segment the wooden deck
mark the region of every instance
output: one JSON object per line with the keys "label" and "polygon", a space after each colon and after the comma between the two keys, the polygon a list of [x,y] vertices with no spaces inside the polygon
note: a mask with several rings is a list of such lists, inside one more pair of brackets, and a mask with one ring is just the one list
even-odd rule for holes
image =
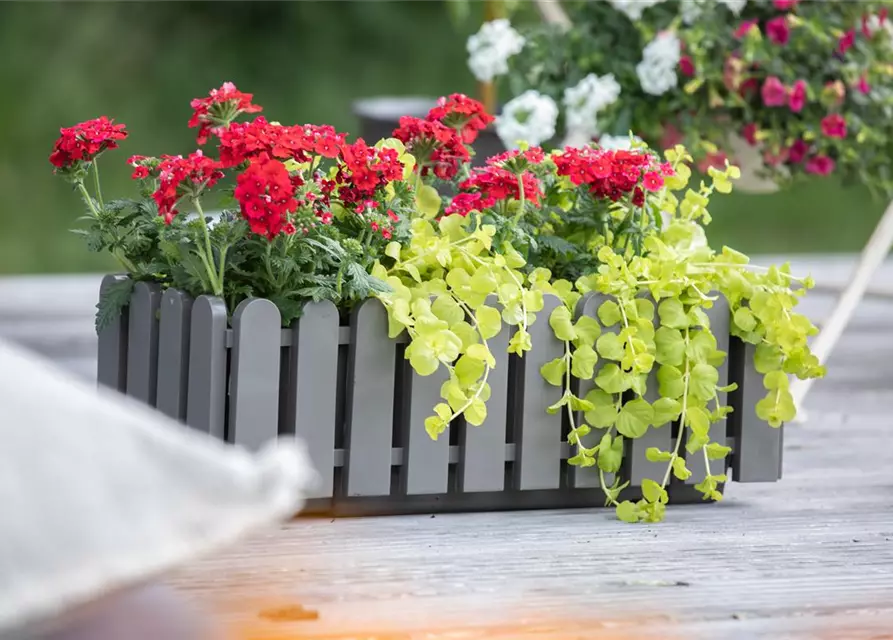
{"label": "wooden deck", "polygon": [[[603,638],[807,639],[893,638],[893,394],[893,302],[865,301],[833,357],[828,378],[816,385],[807,403],[809,422],[785,428],[784,480],[774,485],[730,485],[724,503],[670,508],[666,522],[650,527],[617,523],[609,512],[599,509],[346,519],[302,519],[258,536],[221,555],[195,563],[170,578],[174,585],[223,617],[243,640],[309,638],[497,640]],[[0,335],[12,337],[84,375],[93,375],[95,359],[91,317],[98,277],[86,276],[67,279],[0,279]],[[820,258],[795,261],[795,271],[810,271],[822,283],[845,282],[853,260]],[[834,300],[817,294],[803,308],[820,323]],[[893,262],[876,279],[880,286],[893,282]]]}

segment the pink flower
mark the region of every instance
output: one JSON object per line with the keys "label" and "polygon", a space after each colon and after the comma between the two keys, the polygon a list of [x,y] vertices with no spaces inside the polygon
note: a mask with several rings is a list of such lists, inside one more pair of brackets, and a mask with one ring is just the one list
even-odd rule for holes
{"label": "pink flower", "polygon": [[682,56],[679,62],[679,67],[682,74],[688,77],[694,76],[695,72],[695,68],[691,57],[686,55],[687,56]]}
{"label": "pink flower", "polygon": [[870,86],[868,82],[865,73],[859,79],[857,85],[857,89],[863,94],[867,95],[870,91]]}
{"label": "pink flower", "polygon": [[782,46],[788,43],[790,36],[790,29],[785,16],[779,16],[768,21],[766,25],[766,32],[769,39],[774,43]]}
{"label": "pink flower", "polygon": [[757,125],[754,123],[749,123],[743,126],[742,135],[747,142],[752,146],[755,146],[757,142],[756,136],[758,129]]}
{"label": "pink flower", "polygon": [[806,82],[802,79],[795,82],[788,98],[788,105],[791,111],[795,113],[800,113],[806,104]]}
{"label": "pink flower", "polygon": [[846,120],[842,115],[834,113],[835,114],[830,114],[823,118],[821,122],[821,129],[823,134],[828,137],[842,139],[846,137],[847,131]]}
{"label": "pink flower", "polygon": [[806,156],[809,150],[809,146],[803,139],[797,139],[788,150],[788,160],[793,164],[800,164]]}
{"label": "pink flower", "polygon": [[772,107],[784,106],[787,101],[787,91],[785,86],[778,77],[772,76],[768,76],[764,82],[761,91],[762,99],[765,106]]}
{"label": "pink flower", "polygon": [[789,149],[783,147],[776,152],[766,150],[763,155],[764,163],[768,166],[774,166],[786,162],[789,156]]}
{"label": "pink flower", "polygon": [[643,185],[645,189],[652,192],[660,190],[664,185],[664,177],[658,172],[652,171],[645,174],[643,178]]}
{"label": "pink flower", "polygon": [[855,30],[850,30],[843,36],[839,39],[838,46],[838,50],[840,54],[845,54],[855,43]]}
{"label": "pink flower", "polygon": [[776,9],[782,11],[786,11],[791,9],[795,7],[800,0],[773,0],[773,4]]}
{"label": "pink flower", "polygon": [[833,172],[835,168],[835,163],[833,159],[825,155],[818,155],[811,158],[807,161],[805,169],[807,173],[823,176],[827,176]]}
{"label": "pink flower", "polygon": [[741,23],[734,33],[735,38],[740,39],[744,38],[748,34],[753,27],[759,30],[758,21],[757,19],[750,19],[752,20],[747,20]]}

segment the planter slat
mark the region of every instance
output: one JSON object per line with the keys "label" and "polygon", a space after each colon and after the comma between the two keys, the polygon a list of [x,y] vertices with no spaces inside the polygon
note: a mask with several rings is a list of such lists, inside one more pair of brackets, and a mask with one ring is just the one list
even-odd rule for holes
{"label": "planter slat", "polygon": [[345,444],[346,454],[344,477],[347,496],[382,496],[390,494],[396,351],[395,342],[389,339],[387,312],[378,300],[366,300],[354,312],[351,321],[351,340],[349,348],[346,396]]}
{"label": "planter slat", "polygon": [[[707,311],[712,333],[717,337],[717,350],[729,353],[730,329],[730,313],[727,300],[720,298],[715,302],[713,307]],[[692,473],[685,483],[694,484],[702,482],[706,475],[706,467],[703,452],[698,452],[693,455],[688,455],[687,466]],[[711,425],[709,435],[711,442],[724,444],[728,426],[725,418]],[[718,369],[719,373],[718,386],[723,387],[729,384],[729,356],[728,354],[723,363]],[[710,460],[710,470],[713,475],[724,473],[727,460]],[[718,402],[724,407],[727,403],[727,392],[718,392]]]}
{"label": "planter slat", "polygon": [[444,432],[434,441],[425,430],[424,420],[433,414],[432,408],[441,401],[440,393],[441,385],[450,378],[444,368],[440,368],[431,376],[421,376],[411,369],[408,361],[404,361],[404,378],[407,382],[404,391],[408,406],[406,417],[402,426],[403,434],[401,441],[404,457],[401,467],[401,488],[407,495],[424,494],[442,494],[447,492],[450,448],[449,443],[449,431]]}
{"label": "planter slat", "polygon": [[289,366],[291,370],[289,394],[285,431],[296,435],[304,441],[310,458],[321,476],[321,483],[308,493],[308,498],[332,498],[334,489],[335,443],[339,334],[339,312],[331,301],[306,304],[303,314],[293,327]]}
{"label": "planter slat", "polygon": [[203,295],[195,299],[192,306],[188,367],[188,390],[186,422],[190,427],[221,439],[226,440],[226,407],[228,354],[225,343],[227,328],[227,311],[224,302],[219,298]]}
{"label": "planter slat", "polygon": [[128,332],[127,382],[126,386],[127,394],[153,407],[156,405],[157,387],[159,322],[157,317],[161,299],[161,288],[155,283],[139,282],[135,284],[129,309]]}
{"label": "planter slat", "polygon": [[[98,355],[97,382],[122,393],[126,391],[128,342],[128,325],[129,315],[126,310],[98,333]],[[123,275],[108,275],[103,278],[100,288],[100,297],[110,287],[117,283],[126,281],[127,277]]]}
{"label": "planter slat", "polygon": [[[671,451],[675,445],[672,430],[672,424],[666,423],[662,425],[651,426],[642,437],[628,440],[624,462],[624,475],[633,487],[640,487],[645,478],[661,478],[666,470],[667,462],[652,462],[646,459],[646,450],[651,447],[656,447],[663,451]],[[644,399],[652,404],[660,398],[657,374],[660,365],[655,362],[653,368],[648,377],[646,393]],[[655,304],[654,326],[656,330],[660,325],[659,318]],[[647,297],[649,301],[654,302],[653,298]]]}
{"label": "planter slat", "polygon": [[192,300],[186,293],[173,289],[168,289],[162,295],[160,308],[157,395],[157,409],[178,421],[186,421],[186,409]]}
{"label": "planter slat", "polygon": [[730,373],[733,381],[738,384],[738,389],[732,393],[732,406],[736,409],[729,415],[735,444],[733,458],[733,479],[737,482],[773,482],[781,478],[783,433],[783,428],[773,428],[756,416],[755,406],[767,393],[762,382],[762,375],[757,372],[754,366],[755,347],[733,338],[731,342],[730,357]]}
{"label": "planter slat", "polygon": [[[569,471],[569,482],[571,487],[578,488],[597,488],[601,486],[599,471],[597,466],[588,467],[570,466]],[[597,312],[602,303],[608,299],[604,296],[594,292],[587,292],[580,300],[577,305],[576,319],[585,316],[597,319]],[[584,398],[595,386],[594,381],[574,379],[573,383],[575,391],[579,397]],[[595,377],[604,363],[599,359],[594,370]],[[606,473],[605,478],[609,484],[613,482],[614,474]],[[616,332],[616,326],[607,329],[603,328],[603,332]],[[582,412],[578,412],[577,419],[578,425],[583,418]],[[597,432],[590,435],[591,439],[597,437]]]}
{"label": "planter slat", "polygon": [[561,412],[551,415],[544,410],[559,398],[561,392],[544,380],[540,372],[541,367],[546,363],[563,355],[564,343],[556,339],[548,321],[552,311],[563,303],[555,296],[546,294],[539,320],[529,327],[532,343],[537,346],[520,358],[517,366],[521,367],[523,389],[519,412],[515,417],[514,430],[516,447],[516,459],[514,464],[515,488],[520,490],[549,489],[559,489],[562,469],[561,454],[562,432],[562,419]]}
{"label": "planter slat", "polygon": [[[487,406],[488,413],[484,423],[478,427],[462,423],[460,427],[459,438],[460,453],[457,473],[459,491],[471,493],[493,491],[503,491],[505,487],[505,458],[509,396],[509,356],[507,349],[512,330],[510,326],[504,324],[499,334],[487,341],[496,362],[488,377],[491,393]],[[488,304],[495,307],[495,296],[488,298]]]}
{"label": "planter slat", "polygon": [[271,301],[264,299],[248,299],[239,304],[233,315],[234,343],[232,354],[232,366],[230,396],[230,432],[227,436],[231,442],[253,449],[258,448],[278,435],[279,382],[280,378],[280,335],[281,317],[278,309]]}

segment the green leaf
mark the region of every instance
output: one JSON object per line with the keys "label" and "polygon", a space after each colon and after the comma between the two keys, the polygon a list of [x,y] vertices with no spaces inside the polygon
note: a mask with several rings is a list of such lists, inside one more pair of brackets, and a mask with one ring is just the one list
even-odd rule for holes
{"label": "green leaf", "polygon": [[579,318],[574,326],[577,337],[574,345],[578,346],[585,344],[590,346],[594,345],[596,341],[601,333],[601,328],[597,320],[588,316],[583,316]]}
{"label": "green leaf", "polygon": [[540,372],[544,379],[550,384],[554,386],[562,386],[564,382],[564,376],[566,372],[566,359],[562,357],[554,359],[542,366]]}
{"label": "green leaf", "polygon": [[481,426],[487,418],[487,411],[485,403],[481,398],[475,398],[463,413],[467,423],[473,426]]}
{"label": "green leaf", "polygon": [[638,298],[635,301],[635,305],[638,316],[647,320],[650,322],[654,320],[655,310],[654,303],[648,299]]}
{"label": "green leaf", "polygon": [[652,420],[652,424],[657,427],[661,426],[674,421],[680,416],[681,410],[681,404],[678,400],[668,397],[662,397],[657,400],[652,405],[654,413]]}
{"label": "green leaf", "polygon": [[745,307],[741,307],[734,312],[734,323],[741,329],[746,332],[752,331],[757,327],[757,322],[751,311]]}
{"label": "green leaf", "polygon": [[601,368],[595,379],[596,384],[602,389],[608,393],[614,394],[623,392],[630,388],[630,381],[629,377],[623,374],[618,365],[612,363],[608,363]]}
{"label": "green leaf", "polygon": [[451,295],[441,295],[436,298],[431,308],[432,311],[435,316],[451,325],[459,322],[465,320],[465,314],[460,306]]}
{"label": "green leaf", "polygon": [[689,478],[693,473],[687,468],[685,460],[680,457],[676,457],[672,463],[673,472],[676,478],[683,481]]}
{"label": "green leaf", "polygon": [[663,365],[658,369],[657,376],[660,395],[665,398],[679,398],[684,394],[685,390],[683,375],[675,366]]}
{"label": "green leaf", "polygon": [[689,389],[690,393],[702,401],[707,401],[716,396],[716,388],[719,378],[719,373],[717,369],[707,364],[696,364],[690,370]]}
{"label": "green leaf", "polygon": [[771,371],[782,369],[782,355],[780,349],[776,346],[765,343],[761,343],[755,348],[754,365],[758,373],[765,374]]}
{"label": "green leaf", "polygon": [[620,309],[617,303],[609,300],[602,303],[597,312],[598,317],[604,327],[608,327],[621,323],[622,317]]}
{"label": "green leaf", "polygon": [[616,506],[616,516],[622,521],[630,523],[637,523],[640,519],[638,506],[634,503],[630,501],[623,501]]}
{"label": "green leaf", "polygon": [[665,365],[682,366],[686,347],[685,339],[679,330],[666,327],[659,327],[655,333],[655,344],[656,348],[655,359],[661,364]]}
{"label": "green leaf", "polygon": [[646,401],[640,398],[637,398],[625,403],[621,408],[616,421],[615,425],[619,433],[630,438],[638,438],[645,434],[653,419],[654,413],[652,406]]}
{"label": "green leaf", "polygon": [[570,312],[566,306],[557,306],[550,315],[549,323],[557,339],[564,341],[570,341],[575,339],[577,335],[572,322]]}
{"label": "green leaf", "polygon": [[690,338],[686,350],[686,354],[690,360],[696,363],[704,363],[710,361],[713,357],[717,350],[716,338],[707,330],[696,331]]}
{"label": "green leaf", "polygon": [[550,415],[554,415],[558,413],[562,407],[569,404],[573,395],[570,391],[565,391],[559,399],[559,400],[547,408],[546,410]]}
{"label": "green leaf", "polygon": [[526,352],[531,350],[532,346],[532,340],[529,332],[520,329],[514,333],[510,339],[507,351],[511,354],[522,355]]}
{"label": "green leaf", "polygon": [[582,450],[581,452],[567,459],[568,464],[574,466],[578,466],[584,468],[591,467],[595,465],[595,461],[593,457],[585,455],[585,454]]}
{"label": "green leaf", "polygon": [[646,459],[651,462],[666,462],[672,459],[672,453],[663,451],[656,447],[650,447],[646,449]]}
{"label": "green leaf", "polygon": [[435,217],[439,211],[441,206],[441,198],[439,193],[434,187],[427,185],[420,185],[416,194],[416,206],[420,214],[425,218],[431,219]]}
{"label": "green leaf", "polygon": [[389,256],[395,260],[399,260],[401,255],[401,250],[402,248],[400,242],[389,242],[385,249],[385,255]]}
{"label": "green leaf", "polygon": [[502,320],[500,312],[494,308],[482,304],[475,312],[475,317],[480,331],[484,339],[488,340],[498,335],[502,328]]}
{"label": "green leaf", "polygon": [[706,411],[701,407],[689,405],[686,409],[685,417],[688,424],[691,428],[694,434],[702,438],[708,437],[710,424],[709,417]]}
{"label": "green leaf", "polygon": [[117,320],[129,305],[133,289],[135,283],[132,279],[128,278],[114,282],[102,290],[96,307],[97,311],[95,318],[95,329],[98,334]]}
{"label": "green leaf", "polygon": [[455,365],[454,372],[460,384],[465,387],[469,386],[480,380],[484,373],[485,369],[485,363],[480,359],[464,355],[459,358]]}
{"label": "green leaf", "polygon": [[613,397],[599,388],[594,388],[585,395],[585,400],[594,406],[583,415],[588,423],[597,428],[606,428],[611,426],[615,423],[618,413],[617,405]]}
{"label": "green leaf", "polygon": [[430,417],[426,418],[424,423],[426,432],[434,440],[447,429],[447,423],[443,420],[435,415]]}
{"label": "green leaf", "polygon": [[725,458],[731,452],[731,448],[714,442],[706,445],[707,457],[712,460],[716,460]]}
{"label": "green leaf", "polygon": [[598,358],[594,349],[590,346],[585,344],[575,349],[572,355],[572,361],[571,372],[575,377],[585,380],[591,380],[594,373],[594,368]]}
{"label": "green leaf", "polygon": [[685,311],[684,306],[680,300],[676,298],[668,298],[659,303],[658,310],[661,325],[667,327],[675,329],[684,329],[689,327],[689,320]]}
{"label": "green leaf", "polygon": [[486,346],[478,343],[470,345],[466,350],[466,354],[468,357],[477,359],[485,362],[492,368],[496,366],[495,358]]}
{"label": "green leaf", "polygon": [[668,496],[666,490],[653,480],[649,478],[645,478],[642,482],[642,488],[643,496],[649,503],[655,503],[666,504],[668,501]]}
{"label": "green leaf", "polygon": [[597,339],[596,345],[599,355],[608,360],[620,361],[623,358],[624,352],[623,342],[616,333],[606,332]]}
{"label": "green leaf", "polygon": [[478,334],[472,326],[467,321],[462,321],[451,325],[450,329],[460,340],[462,344],[462,352],[466,351],[469,346],[473,344],[478,344]]}
{"label": "green leaf", "polygon": [[624,450],[624,440],[622,435],[612,440],[610,433],[605,433],[602,438],[598,447],[598,465],[601,470],[610,473],[614,473],[620,470],[622,462]]}
{"label": "green leaf", "polygon": [[407,346],[405,353],[406,357],[415,371],[422,376],[427,376],[433,374],[441,364],[434,351],[423,341],[419,340],[415,340]]}

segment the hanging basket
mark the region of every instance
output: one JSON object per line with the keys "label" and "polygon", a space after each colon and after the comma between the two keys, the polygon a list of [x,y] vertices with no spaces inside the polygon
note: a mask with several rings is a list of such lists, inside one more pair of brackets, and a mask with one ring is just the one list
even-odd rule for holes
{"label": "hanging basket", "polygon": [[740,180],[735,181],[735,189],[740,192],[755,194],[769,194],[779,192],[779,187],[776,181],[763,175],[765,167],[760,147],[752,145],[735,133],[731,133],[727,136],[729,153],[735,165],[739,167],[741,174]]}

